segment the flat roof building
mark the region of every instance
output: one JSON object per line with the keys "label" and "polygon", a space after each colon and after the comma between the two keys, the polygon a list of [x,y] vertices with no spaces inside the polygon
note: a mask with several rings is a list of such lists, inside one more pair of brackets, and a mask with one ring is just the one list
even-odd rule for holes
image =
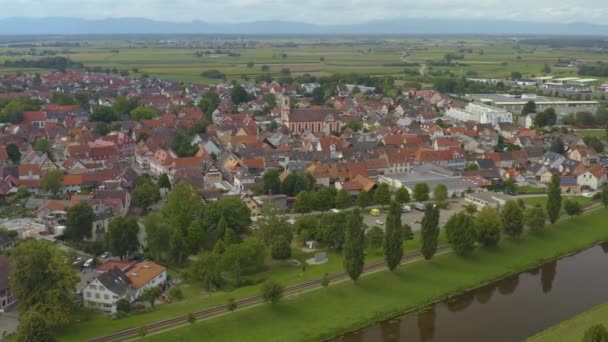
{"label": "flat roof building", "polygon": [[582,111],[586,111],[596,113],[599,107],[599,101],[578,101],[559,98],[552,98],[530,94],[515,95],[505,94],[468,94],[463,97],[467,100],[478,102],[497,107],[515,113],[520,113],[527,102],[534,101],[538,112],[543,111],[549,108],[554,108],[557,114],[562,116],[568,114]]}

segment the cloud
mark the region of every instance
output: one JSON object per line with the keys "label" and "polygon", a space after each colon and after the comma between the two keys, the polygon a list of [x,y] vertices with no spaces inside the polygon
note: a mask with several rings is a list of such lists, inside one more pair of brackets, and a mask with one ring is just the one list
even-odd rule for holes
{"label": "cloud", "polygon": [[404,19],[413,17],[506,19],[511,20],[553,22],[581,22],[603,24],[608,16],[608,7],[603,0],[508,0],[339,0],[219,0],[69,0],[0,0],[1,17],[45,17],[54,16],[99,19],[111,17],[139,17],[167,21],[186,21],[197,20],[215,22],[235,22],[271,20],[297,21],[321,24],[346,24],[385,19]]}

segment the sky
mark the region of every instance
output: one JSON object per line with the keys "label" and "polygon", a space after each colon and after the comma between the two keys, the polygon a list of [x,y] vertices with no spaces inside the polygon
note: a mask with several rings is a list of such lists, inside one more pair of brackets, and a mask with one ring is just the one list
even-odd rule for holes
{"label": "sky", "polygon": [[608,1],[603,0],[400,0],[0,0],[0,18],[13,17],[49,17],[54,16],[99,19],[114,17],[139,17],[167,21],[187,21],[198,20],[212,22],[243,22],[269,20],[295,21],[327,25],[334,24],[353,24],[368,21],[388,19],[404,19],[409,17],[438,18],[467,18],[498,19],[545,22],[582,22],[600,24],[605,24],[608,16]]}

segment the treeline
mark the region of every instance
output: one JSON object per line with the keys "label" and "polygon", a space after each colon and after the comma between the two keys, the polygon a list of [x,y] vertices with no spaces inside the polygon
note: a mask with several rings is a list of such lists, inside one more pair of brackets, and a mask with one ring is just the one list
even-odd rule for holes
{"label": "treeline", "polygon": [[590,112],[583,112],[571,113],[565,116],[562,120],[562,124],[567,125],[572,125],[582,127],[604,126],[608,123],[608,108],[601,108],[595,115]]}
{"label": "treeline", "polygon": [[65,57],[46,57],[48,58],[34,59],[30,59],[8,60],[4,62],[4,67],[11,68],[32,68],[55,69],[63,71],[71,68],[76,69],[80,69],[85,68],[83,64],[79,62],[75,62]]}
{"label": "treeline", "polygon": [[578,74],[582,76],[593,76],[604,77],[608,76],[608,64],[603,62],[598,62],[597,64],[591,65],[583,65],[579,67]]}
{"label": "treeline", "polygon": [[498,91],[506,91],[510,89],[504,83],[500,82],[496,84],[487,84],[469,81],[463,78],[438,78],[433,81],[433,88],[439,92],[459,94],[470,93],[492,93]]}
{"label": "treeline", "polygon": [[42,103],[40,100],[36,100],[29,97],[18,97],[20,98],[6,99],[0,99],[0,122],[5,123],[10,123],[17,124],[22,122],[23,118],[23,111],[30,111],[39,110]]}

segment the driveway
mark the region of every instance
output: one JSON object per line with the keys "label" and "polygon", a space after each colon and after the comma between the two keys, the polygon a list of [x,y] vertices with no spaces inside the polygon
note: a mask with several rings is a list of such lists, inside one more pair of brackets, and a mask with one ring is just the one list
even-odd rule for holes
{"label": "driveway", "polygon": [[0,340],[2,340],[4,332],[8,335],[16,332],[18,324],[18,312],[14,304],[13,307],[9,309],[10,311],[5,312],[0,314]]}

